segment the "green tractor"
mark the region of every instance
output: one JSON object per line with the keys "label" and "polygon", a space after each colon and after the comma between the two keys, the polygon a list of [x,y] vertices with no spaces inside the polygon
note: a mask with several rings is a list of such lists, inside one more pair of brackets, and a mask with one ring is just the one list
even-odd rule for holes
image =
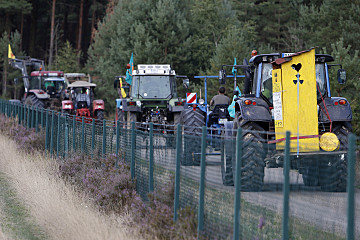
{"label": "green tractor", "polygon": [[[114,82],[114,86],[118,91],[120,99],[116,99],[116,120],[129,123],[133,122],[137,123],[137,128],[143,128],[150,122],[154,123],[154,129],[161,129],[164,131],[173,131],[175,127],[170,127],[180,123],[180,113],[184,110],[185,102],[182,98],[178,96],[176,82],[176,78],[187,78],[184,76],[176,76],[175,70],[171,69],[170,65],[165,65],[155,64],[153,65],[138,65],[138,69],[132,71],[132,82],[131,86],[125,83],[124,77],[120,76],[116,77]],[[184,84],[188,83],[188,79],[184,79]]]}

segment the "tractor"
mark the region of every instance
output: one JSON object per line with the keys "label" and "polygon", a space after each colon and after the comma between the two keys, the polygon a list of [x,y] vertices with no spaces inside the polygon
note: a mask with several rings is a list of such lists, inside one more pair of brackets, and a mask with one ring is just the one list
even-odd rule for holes
{"label": "tractor", "polygon": [[171,69],[170,65],[165,65],[155,64],[153,65],[138,65],[138,69],[132,71],[132,85],[130,86],[124,82],[125,77],[117,76],[114,81],[114,88],[118,90],[120,99],[116,99],[116,119],[123,122],[126,121],[129,123],[136,122],[136,127],[142,129],[146,128],[146,124],[151,122],[154,123],[154,128],[166,132],[174,132],[174,126],[180,123],[180,114],[184,109],[185,103],[177,94],[176,78],[187,78],[184,76],[176,76],[175,70]]}
{"label": "tractor", "polygon": [[[44,71],[44,61],[28,57],[9,59],[9,62],[12,67],[22,70],[22,77],[24,84],[25,91],[22,100],[25,104],[33,106],[39,108],[49,108],[53,110],[60,110],[61,106],[61,100],[65,98],[65,88],[64,73],[61,71]],[[28,76],[27,67],[38,70],[31,72],[30,76]],[[15,84],[17,84],[18,80],[17,78],[14,78]]]}
{"label": "tractor", "polygon": [[104,100],[94,100],[94,91],[96,84],[84,81],[76,81],[68,85],[68,89],[70,93],[70,99],[62,101],[62,112],[71,115],[76,115],[76,120],[81,120],[83,116],[89,123],[90,118],[94,118],[100,122],[104,119]]}
{"label": "tractor", "polygon": [[[340,64],[329,64],[335,60],[332,56],[325,54],[315,54],[315,48],[296,53],[275,53],[258,55],[256,51],[248,63],[244,58],[244,65],[237,65],[232,67],[245,69],[245,81],[243,95],[236,100],[234,121],[225,123],[225,129],[223,133],[224,140],[229,140],[235,137],[238,128],[242,128],[243,150],[241,176],[242,190],[247,191],[261,191],[264,181],[264,167],[275,168],[284,166],[285,131],[291,131],[290,145],[291,169],[297,170],[302,175],[304,186],[319,187],[324,191],[346,191],[347,165],[346,161],[347,137],[352,131],[351,123],[352,113],[349,102],[344,97],[332,97],[330,90],[329,69],[335,66],[340,66],[338,70],[338,82],[344,85],[346,78],[346,73]],[[233,185],[235,178],[235,156],[234,145],[225,143],[224,154],[221,164],[222,179],[224,185]],[[225,74],[224,66],[220,72],[220,78],[225,79]]]}
{"label": "tractor", "polygon": [[[228,109],[229,105],[226,104],[222,105],[215,105],[212,110],[207,103],[207,79],[212,78],[219,78],[219,76],[195,76],[194,79],[204,79],[204,99],[201,98],[201,91],[199,100],[197,100],[197,93],[192,92],[186,94],[185,110],[182,111],[181,116],[181,123],[183,126],[184,133],[188,139],[184,141],[184,156],[182,159],[181,164],[187,166],[196,165],[200,165],[200,159],[201,145],[199,141],[202,133],[202,126],[208,126],[208,135],[210,151],[219,150],[221,134],[226,122],[230,121],[230,117]],[[233,78],[236,83],[236,76],[232,75],[228,75],[227,78]],[[222,81],[220,84],[224,84]]]}

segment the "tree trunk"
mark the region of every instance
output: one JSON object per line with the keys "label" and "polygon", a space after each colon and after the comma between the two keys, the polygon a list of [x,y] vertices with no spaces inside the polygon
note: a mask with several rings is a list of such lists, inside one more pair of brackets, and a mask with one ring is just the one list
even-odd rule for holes
{"label": "tree trunk", "polygon": [[[77,50],[79,54],[81,50],[82,33],[83,21],[83,14],[84,4],[84,0],[81,0],[80,5],[79,22],[78,33],[78,37]],[[78,56],[78,62],[80,65],[80,53]]]}
{"label": "tree trunk", "polygon": [[23,35],[24,21],[24,15],[22,12],[21,16],[21,20],[20,35],[20,51],[22,51],[22,46],[23,38],[22,40]]}
{"label": "tree trunk", "polygon": [[93,5],[92,16],[91,29],[91,33],[90,44],[93,43],[94,38],[95,34],[95,25],[96,11],[95,6],[96,0],[93,0],[93,4],[91,5]]}
{"label": "tree trunk", "polygon": [[49,60],[48,67],[50,71],[53,59],[53,54],[54,36],[55,14],[55,10],[56,0],[53,0],[52,5],[52,10],[51,25],[50,42],[49,56]]}

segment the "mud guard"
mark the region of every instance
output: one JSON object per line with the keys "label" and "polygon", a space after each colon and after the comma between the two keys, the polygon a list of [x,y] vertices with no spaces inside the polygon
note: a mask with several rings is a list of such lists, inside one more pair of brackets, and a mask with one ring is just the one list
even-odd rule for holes
{"label": "mud guard", "polygon": [[[331,121],[350,121],[352,120],[352,112],[351,107],[349,103],[346,99],[347,98],[339,97],[333,97],[329,98],[323,99],[325,100],[318,105],[320,106],[319,113],[319,122],[327,123],[330,122],[330,121],[327,116],[326,109],[330,117]],[[338,104],[336,105],[334,104],[339,102],[339,100],[346,100],[346,104],[342,105]],[[325,105],[324,107],[324,103],[325,101]]]}
{"label": "mud guard", "polygon": [[[247,98],[242,98],[236,101],[235,108],[235,112],[241,112],[241,115],[244,120],[251,121],[271,122],[272,118],[271,114],[269,110],[269,105],[263,99],[259,98],[249,97],[245,97]],[[245,104],[245,100],[251,100],[253,104],[255,102],[256,104],[247,105]]]}
{"label": "mud guard", "polygon": [[45,92],[41,90],[30,90],[29,93],[33,93],[38,99],[46,99],[50,98],[50,95],[49,95]]}
{"label": "mud guard", "polygon": [[94,114],[96,110],[104,110],[105,106],[104,108],[104,101],[102,100],[94,100],[92,104],[93,104],[93,112]]}

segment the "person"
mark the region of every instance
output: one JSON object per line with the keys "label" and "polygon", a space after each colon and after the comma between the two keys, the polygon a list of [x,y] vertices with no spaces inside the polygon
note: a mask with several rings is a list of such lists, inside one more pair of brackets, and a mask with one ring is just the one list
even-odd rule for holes
{"label": "person", "polygon": [[90,106],[90,98],[88,94],[86,93],[87,89],[86,88],[82,88],[80,93],[77,94],[76,99],[77,104],[76,105],[80,102],[86,102],[88,109]]}
{"label": "person", "polygon": [[[214,106],[215,107],[217,105],[225,105],[229,106],[231,102],[229,96],[228,98],[225,94],[225,87],[220,87],[218,91],[218,95],[215,95],[210,102],[210,106]],[[208,127],[209,127],[213,124],[214,120],[213,117],[215,112],[211,111],[208,116]]]}
{"label": "person", "polygon": [[225,87],[220,87],[218,91],[218,95],[215,95],[210,102],[210,106],[213,106],[221,104],[223,105],[224,104],[230,105],[231,101],[230,102],[230,98],[225,95]]}

